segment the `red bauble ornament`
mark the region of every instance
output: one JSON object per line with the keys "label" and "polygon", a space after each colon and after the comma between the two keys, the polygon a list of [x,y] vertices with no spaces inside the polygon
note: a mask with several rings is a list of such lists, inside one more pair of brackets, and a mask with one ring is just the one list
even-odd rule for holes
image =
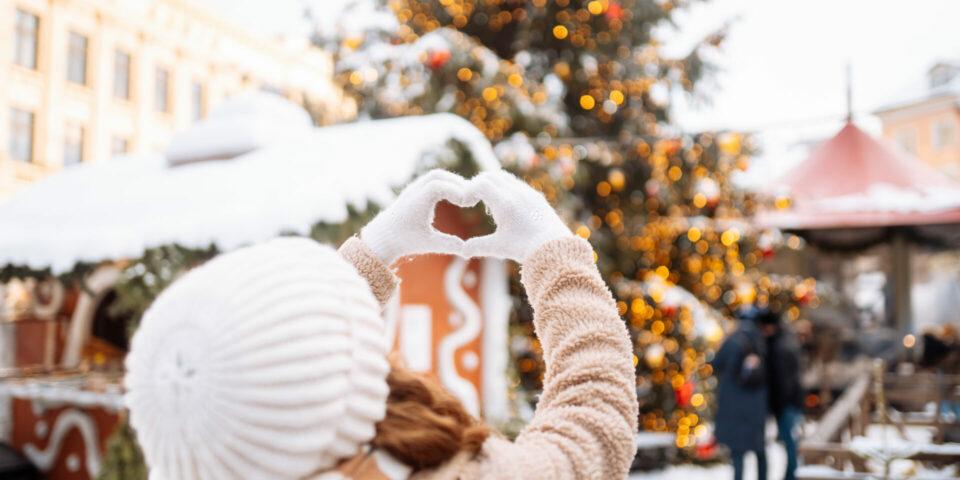
{"label": "red bauble ornament", "polygon": [[645,192],[648,197],[652,198],[656,198],[660,195],[660,190],[659,186],[656,181],[651,179],[646,182],[645,187]]}
{"label": "red bauble ornament", "polygon": [[680,290],[675,287],[670,287],[665,292],[661,301],[658,306],[665,317],[671,317],[676,314],[683,300]]}
{"label": "red bauble ornament", "polygon": [[608,6],[604,14],[608,20],[622,20],[624,16],[624,11],[619,2],[611,1]]}
{"label": "red bauble ornament", "polygon": [[436,70],[444,66],[451,57],[451,51],[444,49],[434,50],[429,53],[426,61],[426,65],[431,69]]}
{"label": "red bauble ornament", "polygon": [[689,405],[692,396],[694,391],[694,386],[692,382],[686,381],[685,383],[675,390],[677,405],[681,407],[685,407]]}
{"label": "red bauble ornament", "polygon": [[528,163],[530,167],[534,167],[538,166],[541,162],[541,157],[537,154],[535,153],[531,155],[531,156]]}
{"label": "red bauble ornament", "polygon": [[716,454],[716,442],[715,437],[711,436],[709,440],[705,442],[697,444],[696,450],[696,454],[697,458],[704,461],[713,459]]}

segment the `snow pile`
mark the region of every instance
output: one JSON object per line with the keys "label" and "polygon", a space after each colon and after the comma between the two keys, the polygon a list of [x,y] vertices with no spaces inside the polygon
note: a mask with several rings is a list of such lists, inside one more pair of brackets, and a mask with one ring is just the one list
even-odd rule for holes
{"label": "snow pile", "polygon": [[[478,85],[503,85],[509,68],[510,62],[502,59],[493,51],[481,45],[474,39],[454,29],[441,28],[425,34],[412,43],[392,43],[387,40],[365,42],[356,50],[341,46],[337,69],[339,73],[353,72],[361,75],[364,83],[375,86],[370,90],[379,105],[415,104],[419,102],[434,105],[435,111],[454,111],[456,87],[449,85],[440,92],[432,91],[434,71],[448,64],[470,68]],[[566,126],[569,118],[559,109],[565,90],[562,82],[553,74],[544,79],[548,99],[540,105],[535,104],[517,87],[506,86],[501,99],[517,109],[524,116],[558,126],[562,131]],[[516,64],[525,67],[531,61],[529,53],[517,54]],[[433,56],[444,59],[429,67]],[[439,93],[440,99],[432,98]]]}
{"label": "snow pile", "polygon": [[637,449],[671,448],[675,445],[676,435],[672,433],[660,432],[653,432],[641,431],[636,434],[636,445]]}
{"label": "snow pile", "polygon": [[497,155],[505,165],[517,165],[526,168],[531,167],[537,163],[538,159],[538,155],[536,150],[524,132],[517,132],[506,139],[496,144],[495,151]]}
{"label": "snow pile", "polygon": [[883,183],[877,183],[870,186],[865,193],[830,198],[809,204],[819,210],[829,212],[851,212],[872,211],[905,213],[912,212],[934,212],[954,209],[960,207],[960,190],[946,187],[928,187],[913,189],[906,189]]}
{"label": "snow pile", "polygon": [[911,457],[918,453],[923,445],[895,438],[879,438],[859,436],[852,439],[849,443],[848,448],[853,452],[862,458],[867,458],[877,460],[885,463],[895,459],[906,459]]}
{"label": "snow pile", "polygon": [[312,128],[313,123],[308,113],[297,105],[278,96],[262,92],[255,92],[227,100],[206,118],[190,128],[175,134],[165,153],[170,165],[176,165],[205,160],[230,158],[307,133]]}
{"label": "snow pile", "polygon": [[960,103],[960,74],[955,75],[952,79],[940,84],[934,85],[931,84],[930,72],[929,71],[924,75],[916,78],[904,86],[892,96],[892,100],[878,109],[878,111],[886,111],[917,103],[925,100],[947,96],[954,96],[956,100]]}
{"label": "snow pile", "polygon": [[691,314],[693,321],[694,331],[698,337],[703,338],[710,342],[716,342],[722,339],[724,333],[722,323],[725,317],[720,313],[705,304],[688,290],[668,282],[656,275],[649,275],[643,282],[627,282],[618,288],[618,296],[624,298],[628,296],[639,297],[646,291],[657,303],[660,308],[671,310],[686,308]]}
{"label": "snow pile", "polygon": [[[394,188],[403,185],[418,171],[431,167],[430,159],[450,152],[444,145],[453,138],[465,144],[482,170],[500,168],[488,140],[466,120],[453,115],[441,114],[357,123],[307,130],[232,159],[170,166],[163,154],[129,156],[120,161],[85,164],[53,175],[0,206],[0,265],[20,265],[36,269],[51,268],[55,274],[68,271],[76,264],[137,257],[147,249],[171,243],[198,249],[214,245],[225,251],[284,233],[307,234],[317,222],[339,223],[347,219],[350,204],[362,209],[370,202],[383,206],[394,198]],[[191,147],[201,151],[207,145],[191,143]]]}
{"label": "snow pile", "polygon": [[[629,476],[627,480],[706,480],[729,479],[733,477],[732,467],[728,462],[709,466],[685,465],[671,466],[663,470],[644,472],[635,472]],[[768,441],[766,452],[769,478],[782,478],[786,462],[786,454],[781,444]],[[747,454],[747,458],[744,464],[744,479],[757,479],[756,465],[753,454]]]}
{"label": "snow pile", "polygon": [[[424,35],[412,43],[391,44],[386,42],[374,42],[360,50],[345,55],[337,64],[338,71],[352,71],[363,72],[366,81],[371,82],[382,76],[383,80],[375,94],[379,102],[386,104],[396,104],[409,103],[426,94],[430,79],[431,72],[423,64],[430,52],[437,51],[449,52],[453,50],[460,34],[446,29],[440,29]],[[498,68],[496,56],[490,50],[480,49],[481,60],[485,66],[481,74],[489,69],[492,76]],[[403,77],[393,68],[400,67],[403,71]]]}
{"label": "snow pile", "polygon": [[378,2],[369,0],[355,1],[350,0],[335,2],[327,0],[311,0],[306,3],[305,13],[309,19],[313,21],[317,37],[325,43],[335,43],[334,40],[339,37],[359,37],[380,32],[395,32],[399,26],[396,15],[389,9],[379,8]]}

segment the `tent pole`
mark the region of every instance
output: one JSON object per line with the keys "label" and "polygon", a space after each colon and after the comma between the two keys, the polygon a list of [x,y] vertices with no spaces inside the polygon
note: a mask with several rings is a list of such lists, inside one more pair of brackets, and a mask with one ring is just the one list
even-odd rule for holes
{"label": "tent pole", "polygon": [[912,333],[913,328],[912,315],[912,306],[911,257],[910,244],[904,232],[898,229],[894,231],[892,245],[892,277],[893,283],[895,327],[902,333]]}
{"label": "tent pole", "polygon": [[[16,342],[17,324],[12,322],[8,322],[3,319],[5,306],[3,303],[6,298],[6,292],[7,286],[0,282],[0,369],[12,368],[16,366]],[[4,394],[0,394],[0,442],[11,442],[12,419],[11,406],[11,396]]]}

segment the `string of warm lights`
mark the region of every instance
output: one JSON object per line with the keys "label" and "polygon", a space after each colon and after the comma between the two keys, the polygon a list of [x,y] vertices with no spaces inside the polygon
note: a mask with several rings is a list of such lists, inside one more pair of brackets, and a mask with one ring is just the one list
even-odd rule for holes
{"label": "string of warm lights", "polygon": [[[681,0],[386,0],[401,24],[395,33],[348,37],[340,46],[339,72],[348,91],[356,95],[361,111],[374,117],[449,111],[468,119],[498,145],[501,159],[547,197],[570,223],[573,230],[594,245],[598,267],[613,291],[635,345],[634,361],[642,404],[639,419],[644,430],[675,432],[677,446],[706,456],[710,453],[705,419],[711,417],[714,382],[709,363],[732,313],[742,304],[763,303],[794,321],[819,302],[814,280],[765,274],[764,265],[780,248],[802,249],[800,237],[753,229],[749,217],[768,201],[786,209],[789,198],[763,199],[736,189],[731,179],[749,166],[752,138],[735,133],[670,136],[665,128],[671,91],[695,92],[695,85],[706,69],[699,49],[718,45],[723,33],[710,36],[684,59],[663,58],[650,29],[690,2]],[[522,391],[537,390],[544,371],[529,312],[520,300],[512,327],[513,372],[511,398],[526,397]],[[380,62],[374,54],[386,43],[396,50]],[[522,289],[515,282],[513,291],[522,299]],[[524,137],[514,144],[514,133]]]}
{"label": "string of warm lights", "polygon": [[802,249],[801,237],[753,228],[748,217],[765,202],[785,203],[783,199],[759,199],[733,186],[732,173],[748,167],[750,139],[737,134],[704,134],[672,139],[635,139],[626,144],[601,140],[541,145],[534,167],[527,169],[527,180],[554,201],[567,217],[578,220],[573,229],[596,247],[598,265],[616,295],[620,314],[626,319],[634,340],[637,386],[641,394],[640,422],[645,430],[676,432],[676,445],[709,457],[711,452],[704,418],[709,418],[715,384],[709,362],[723,337],[723,328],[736,309],[745,304],[762,304],[782,313],[789,322],[800,319],[805,309],[819,305],[815,279],[764,274],[764,262],[774,257],[779,249]]}

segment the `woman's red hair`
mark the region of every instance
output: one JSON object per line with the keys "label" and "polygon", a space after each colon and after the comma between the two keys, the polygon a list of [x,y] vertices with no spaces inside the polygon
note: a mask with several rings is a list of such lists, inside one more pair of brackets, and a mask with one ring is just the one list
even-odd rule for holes
{"label": "woman's red hair", "polygon": [[383,449],[399,460],[417,470],[432,468],[445,462],[461,451],[477,452],[490,433],[490,429],[469,414],[458,400],[442,388],[437,382],[394,365],[386,380],[390,389],[385,418],[376,425],[377,434],[372,443],[375,448]]}

